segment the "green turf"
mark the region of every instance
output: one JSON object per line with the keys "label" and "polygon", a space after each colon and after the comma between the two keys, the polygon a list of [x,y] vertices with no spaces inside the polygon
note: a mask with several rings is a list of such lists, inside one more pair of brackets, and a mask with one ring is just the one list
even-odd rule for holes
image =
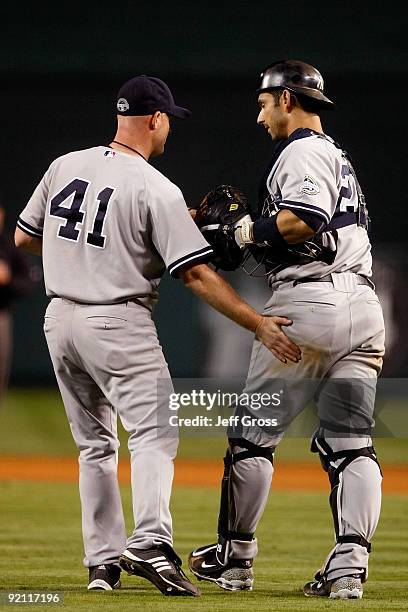
{"label": "green turf", "polygon": [[[111,593],[88,593],[84,587],[87,579],[86,571],[82,566],[82,546],[80,530],[80,510],[76,485],[24,483],[0,483],[1,514],[0,533],[0,589],[57,590],[65,592],[64,606],[33,606],[34,610],[99,610],[103,611],[132,610],[172,611],[181,610],[245,612],[249,610],[269,612],[295,610],[355,609],[375,611],[392,610],[406,610],[408,543],[406,524],[408,497],[393,495],[385,496],[381,521],[375,537],[370,568],[370,578],[362,601],[346,602],[306,599],[301,592],[302,583],[310,579],[327,552],[332,539],[331,521],[326,495],[318,493],[303,494],[277,492],[272,494],[258,533],[260,552],[255,565],[256,582],[254,591],[245,593],[228,593],[211,584],[200,582],[204,597],[197,599],[165,598],[146,581],[124,575],[122,589]],[[175,488],[172,504],[176,549],[184,559],[193,546],[213,542],[218,496],[216,490]],[[127,526],[131,529],[131,518],[129,488],[125,486],[122,490]],[[2,606],[1,610],[11,610],[11,606]]]}
{"label": "green turf", "polygon": [[[0,454],[29,454],[70,455],[77,454],[58,391],[54,388],[46,389],[28,389],[11,389],[8,393],[3,405],[0,409]],[[179,451],[179,457],[220,457],[224,454],[225,442],[223,432],[219,431],[217,437],[192,437],[190,432],[183,431]],[[375,444],[382,463],[408,463],[408,437],[389,437],[387,438],[376,438]],[[309,437],[293,437],[293,433],[288,435],[280,445],[277,452],[277,458],[287,461],[316,461],[316,457],[309,452]],[[122,457],[127,456],[126,433],[119,427]]]}

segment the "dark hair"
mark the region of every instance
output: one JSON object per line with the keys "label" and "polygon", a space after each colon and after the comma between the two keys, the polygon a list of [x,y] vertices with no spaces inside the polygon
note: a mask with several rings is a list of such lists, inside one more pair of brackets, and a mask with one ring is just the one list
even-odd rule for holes
{"label": "dark hair", "polygon": [[279,100],[284,90],[287,89],[290,93],[292,97],[296,100],[296,104],[302,108],[306,112],[314,113],[320,116],[320,112],[322,107],[319,102],[310,97],[292,92],[289,88],[279,88],[268,91],[273,96],[274,100],[275,106],[279,103]]}

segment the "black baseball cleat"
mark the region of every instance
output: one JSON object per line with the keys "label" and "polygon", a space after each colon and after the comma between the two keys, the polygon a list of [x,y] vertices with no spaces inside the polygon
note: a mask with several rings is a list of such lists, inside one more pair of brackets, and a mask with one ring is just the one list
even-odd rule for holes
{"label": "black baseball cleat", "polygon": [[121,585],[120,578],[121,570],[119,566],[115,564],[100,564],[102,565],[94,566],[89,568],[89,579],[88,590],[111,590],[119,588]]}
{"label": "black baseball cleat", "polygon": [[329,580],[322,578],[319,580],[309,582],[304,586],[303,591],[306,597],[315,596],[327,597],[334,599],[361,599],[363,595],[363,589],[360,575],[351,575]]}
{"label": "black baseball cleat", "polygon": [[121,568],[131,575],[139,576],[148,580],[162,592],[166,596],[200,596],[201,594],[198,588],[192,583],[189,580],[181,568],[182,562],[171,546],[165,543],[159,545],[148,549],[139,549],[131,547],[125,550],[119,561]]}
{"label": "black baseball cleat", "polygon": [[188,561],[190,571],[200,580],[204,580],[216,583],[220,587],[226,590],[232,591],[245,590],[252,590],[254,578],[252,569],[253,561],[251,558],[246,560],[240,559],[228,558],[225,564],[221,563],[217,555],[217,548],[221,548],[218,543],[197,548],[191,552]]}

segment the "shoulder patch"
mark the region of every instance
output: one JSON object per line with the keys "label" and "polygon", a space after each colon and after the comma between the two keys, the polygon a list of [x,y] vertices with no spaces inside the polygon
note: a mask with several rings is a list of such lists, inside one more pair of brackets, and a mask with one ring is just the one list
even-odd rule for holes
{"label": "shoulder patch", "polygon": [[318,183],[316,179],[310,175],[306,174],[303,181],[300,191],[300,193],[304,193],[308,195],[314,195],[320,192],[320,189]]}

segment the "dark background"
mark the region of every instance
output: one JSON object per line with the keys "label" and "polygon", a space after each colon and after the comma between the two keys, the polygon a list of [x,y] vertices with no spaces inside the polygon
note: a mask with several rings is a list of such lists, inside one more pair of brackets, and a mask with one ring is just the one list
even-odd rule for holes
{"label": "dark background", "polygon": [[[323,114],[324,129],[351,153],[373,220],[371,234],[375,253],[391,267],[401,289],[399,301],[406,299],[405,274],[407,225],[406,122],[408,55],[406,40],[407,10],[384,2],[313,2],[271,3],[221,2],[205,6],[183,1],[177,3],[117,2],[70,3],[67,7],[46,3],[18,6],[10,4],[1,7],[1,156],[2,177],[0,197],[7,210],[7,228],[11,233],[20,212],[52,159],[69,151],[109,142],[115,131],[114,101],[117,90],[126,79],[142,73],[161,77],[170,85],[178,104],[192,108],[192,120],[176,122],[163,157],[152,162],[183,190],[187,203],[197,203],[205,192],[221,182],[239,185],[255,203],[258,181],[270,157],[271,141],[256,125],[257,108],[255,92],[262,67],[284,57],[306,60],[320,69],[325,79],[325,93],[336,102],[337,110]],[[196,300],[178,282],[164,278],[162,298],[156,313],[160,336],[174,376],[198,375],[208,330],[201,329]],[[15,349],[11,380],[20,383],[44,382],[54,379],[41,330],[42,315],[46,302],[41,279],[32,297],[15,305]],[[393,366],[394,372],[402,376],[406,354]],[[408,305],[398,307],[401,324]]]}

